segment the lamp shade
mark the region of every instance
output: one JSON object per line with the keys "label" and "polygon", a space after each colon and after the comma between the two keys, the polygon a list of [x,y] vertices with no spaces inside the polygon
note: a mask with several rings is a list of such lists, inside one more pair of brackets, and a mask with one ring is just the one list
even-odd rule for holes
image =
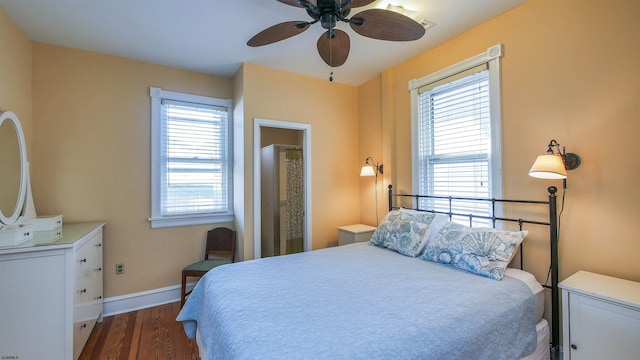
{"label": "lamp shade", "polygon": [[567,172],[561,155],[551,154],[547,154],[545,155],[539,155],[536,159],[533,165],[529,171],[529,175],[533,177],[545,179],[567,179]]}
{"label": "lamp shade", "polygon": [[374,170],[373,167],[369,165],[366,165],[362,167],[361,171],[360,176],[374,176],[376,175]]}

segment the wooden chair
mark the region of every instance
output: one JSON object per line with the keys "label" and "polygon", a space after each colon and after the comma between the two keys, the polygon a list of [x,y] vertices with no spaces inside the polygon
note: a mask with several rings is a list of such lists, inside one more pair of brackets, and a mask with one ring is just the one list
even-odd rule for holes
{"label": "wooden chair", "polygon": [[182,271],[181,307],[185,304],[185,298],[190,292],[186,293],[186,277],[202,277],[210,270],[218,266],[234,262],[235,258],[235,253],[236,231],[226,228],[216,228],[208,231],[205,251],[204,260],[192,264],[185,267]]}

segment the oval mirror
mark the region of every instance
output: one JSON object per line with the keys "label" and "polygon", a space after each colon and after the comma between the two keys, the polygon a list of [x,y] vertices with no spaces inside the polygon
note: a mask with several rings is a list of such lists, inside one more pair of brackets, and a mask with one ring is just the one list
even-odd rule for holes
{"label": "oval mirror", "polygon": [[19,217],[23,208],[25,199],[27,183],[27,174],[26,145],[23,131],[17,116],[12,112],[8,111],[0,114],[0,224],[10,225],[15,223]]}

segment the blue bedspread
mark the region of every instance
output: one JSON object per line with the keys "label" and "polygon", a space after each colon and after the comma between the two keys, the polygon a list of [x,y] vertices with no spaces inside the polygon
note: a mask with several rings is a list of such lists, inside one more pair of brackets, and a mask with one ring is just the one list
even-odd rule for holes
{"label": "blue bedspread", "polygon": [[207,359],[501,359],[517,359],[532,352],[536,345],[533,296],[527,285],[508,276],[499,281],[485,278],[439,264],[405,256],[363,243],[349,245],[286,256],[236,263],[215,268],[200,280],[177,318],[182,321],[187,335],[194,339],[198,327]]}

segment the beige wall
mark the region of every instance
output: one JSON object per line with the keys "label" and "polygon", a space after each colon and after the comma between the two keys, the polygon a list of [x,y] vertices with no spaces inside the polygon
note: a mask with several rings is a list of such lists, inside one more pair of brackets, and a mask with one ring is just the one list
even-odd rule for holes
{"label": "beige wall", "polygon": [[[640,2],[633,0],[600,1],[596,0],[531,0],[523,5],[397,67],[360,87],[361,105],[363,92],[374,91],[380,81],[382,94],[393,94],[387,99],[393,109],[390,113],[380,109],[383,130],[390,116],[394,136],[383,141],[380,147],[362,142],[360,153],[374,153],[394,149],[387,161],[395,169],[388,179],[401,190],[411,191],[410,98],[407,89],[409,79],[421,77],[475,55],[498,43],[505,44],[502,62],[503,161],[505,197],[545,199],[547,186],[562,183],[531,178],[526,174],[536,155],[544,152],[550,139],[556,139],[570,151],[582,155],[583,165],[569,174],[565,211],[562,217],[560,247],[560,274],[561,280],[581,269],[640,281],[640,263],[637,259],[640,244],[635,237],[635,224],[640,215],[640,196],[636,186],[640,175],[640,119],[638,69],[640,62]],[[360,111],[361,139],[377,135],[379,131],[362,125],[367,118],[377,118],[367,110]],[[369,196],[369,189],[364,186],[360,189],[362,200]],[[533,262],[544,263],[547,258],[533,258]],[[362,221],[369,221],[363,210]]]}
{"label": "beige wall", "polygon": [[[33,192],[36,208],[39,214],[63,214],[65,223],[92,220],[103,220],[107,224],[104,230],[104,274],[105,296],[109,297],[179,284],[181,267],[202,258],[205,234],[211,226],[191,226],[160,229],[151,229],[148,219],[150,215],[150,108],[149,86],[154,86],[173,91],[224,98],[233,97],[232,80],[109,56],[36,43],[33,52],[33,106],[34,128],[32,160]],[[125,263],[125,274],[115,275],[115,263]]]}
{"label": "beige wall", "polygon": [[[253,258],[253,170],[253,117],[311,124],[312,135],[313,248],[320,248],[337,244],[337,226],[355,222],[359,216],[357,163],[358,125],[357,88],[246,64],[234,79],[222,78],[109,56],[36,43],[33,52],[33,108],[34,118],[33,191],[38,214],[63,214],[65,223],[100,219],[107,223],[104,236],[105,296],[110,297],[179,284],[181,267],[202,257],[205,232],[211,226],[192,226],[151,230],[148,220],[150,205],[150,110],[149,85],[167,90],[234,99],[235,174],[241,185],[235,187],[237,220],[234,225],[239,233],[239,259]],[[303,87],[306,92],[302,98],[290,102],[290,95]],[[115,275],[115,263],[125,263],[125,275]],[[279,82],[277,92],[271,85]]]}
{"label": "beige wall", "polygon": [[[243,164],[244,213],[236,215],[243,220],[242,233],[245,259],[253,258],[253,188],[254,184],[253,167],[253,127],[255,118],[307,124],[311,126],[312,220],[312,247],[316,249],[337,245],[337,231],[336,227],[357,222],[360,216],[359,197],[358,122],[358,107],[357,88],[349,86],[245,63],[241,71],[242,75],[236,75],[236,86],[242,86],[243,111],[244,121],[242,140],[244,145]],[[237,90],[235,96],[240,96]]]}
{"label": "beige wall", "polygon": [[[382,147],[384,144],[382,140],[381,87],[381,80],[379,76],[369,81],[359,87],[358,97],[359,107],[359,130],[360,138],[358,152],[358,165],[359,169],[365,165],[365,159],[370,156],[375,162],[383,164],[383,170],[386,174],[390,173],[390,169],[384,169],[389,163],[383,157]],[[377,222],[382,220],[388,209],[387,201],[385,196],[386,192],[383,182],[384,174],[378,177],[377,189],[375,186],[375,178],[371,177],[363,177],[359,178],[361,192],[360,203],[361,214],[359,223],[376,226]],[[376,194],[378,203],[378,221],[376,219]]]}
{"label": "beige wall", "polygon": [[17,115],[24,131],[28,149],[28,159],[31,155],[32,113],[32,69],[31,65],[32,53],[32,43],[26,35],[15,24],[4,10],[0,8],[0,49],[4,49],[0,58],[0,112],[11,111]]}
{"label": "beige wall", "polygon": [[[31,96],[32,88],[32,75],[31,68],[32,46],[31,42],[28,38],[13,22],[4,11],[0,8],[0,49],[3,49],[3,53],[0,57],[0,113],[7,111],[13,111],[18,117],[24,132],[27,148],[27,158],[30,159],[32,122]],[[0,180],[7,182],[0,187],[0,209],[6,217],[13,215],[17,198],[17,190],[20,183],[20,162],[14,162],[16,173],[7,169],[0,170]],[[6,121],[2,127],[13,140],[10,145],[5,140],[5,144],[0,143],[3,152],[0,156],[4,155],[3,159],[19,159],[19,149],[16,145],[15,132],[12,127]],[[11,151],[12,156],[7,154],[6,151]]]}

